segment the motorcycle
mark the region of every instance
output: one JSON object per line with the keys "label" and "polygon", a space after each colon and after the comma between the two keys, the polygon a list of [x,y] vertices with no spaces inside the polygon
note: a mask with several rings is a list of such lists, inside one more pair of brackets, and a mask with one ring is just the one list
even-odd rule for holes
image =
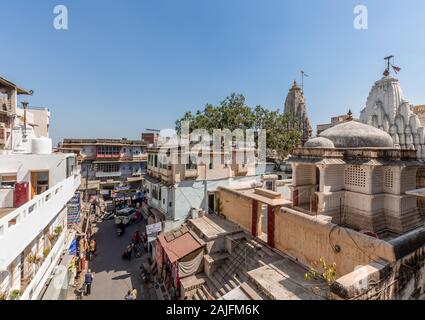
{"label": "motorcycle", "polygon": [[116,230],[117,236],[122,236],[124,234],[125,230],[125,225],[123,225],[120,224],[119,226],[118,224]]}
{"label": "motorcycle", "polygon": [[133,243],[132,243],[128,245],[126,249],[122,255],[122,258],[126,260],[131,261],[134,245]]}
{"label": "motorcycle", "polygon": [[138,244],[134,244],[134,255],[136,258],[140,258],[142,255],[142,248],[143,244],[139,243]]}
{"label": "motorcycle", "polygon": [[105,221],[113,219],[115,214],[113,213],[115,212],[110,211],[112,212],[109,212],[105,213],[102,219]]}

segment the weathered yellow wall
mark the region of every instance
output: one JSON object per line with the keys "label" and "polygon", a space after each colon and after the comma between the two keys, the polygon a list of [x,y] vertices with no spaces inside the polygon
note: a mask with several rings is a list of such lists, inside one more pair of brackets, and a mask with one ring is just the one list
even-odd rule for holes
{"label": "weathered yellow wall", "polygon": [[222,214],[229,220],[237,224],[247,231],[247,232],[251,233],[252,221],[252,200],[227,190],[219,190],[218,194],[220,199],[222,203]]}
{"label": "weathered yellow wall", "polygon": [[[382,258],[388,261],[395,261],[393,247],[388,243],[327,222],[319,217],[324,216],[313,217],[300,213],[288,208],[282,208],[280,212],[276,214],[275,225],[275,244],[277,249],[297,259],[307,266],[319,261],[322,256],[328,263],[336,263],[338,277],[353,271],[357,266],[367,264],[374,259]],[[334,245],[339,245],[342,250],[337,254],[333,249]]]}

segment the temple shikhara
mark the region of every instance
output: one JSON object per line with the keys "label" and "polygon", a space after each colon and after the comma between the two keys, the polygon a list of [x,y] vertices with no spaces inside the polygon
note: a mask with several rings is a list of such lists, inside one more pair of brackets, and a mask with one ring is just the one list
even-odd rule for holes
{"label": "temple shikhara", "polygon": [[312,134],[312,130],[307,114],[307,109],[304,96],[303,89],[299,87],[296,81],[294,81],[293,85],[289,91],[285,101],[284,108],[284,113],[288,113],[293,114],[298,123],[299,128],[302,132],[301,141],[302,145],[310,138]]}
{"label": "temple shikhara", "polygon": [[388,66],[382,78],[375,83],[372,88],[367,99],[366,106],[361,112],[360,117],[361,121],[380,129],[390,134],[396,147],[399,147],[404,150],[416,150],[418,159],[425,159],[425,131],[424,127],[421,123],[419,116],[411,110],[415,107],[406,100],[402,89],[397,79],[391,76]]}

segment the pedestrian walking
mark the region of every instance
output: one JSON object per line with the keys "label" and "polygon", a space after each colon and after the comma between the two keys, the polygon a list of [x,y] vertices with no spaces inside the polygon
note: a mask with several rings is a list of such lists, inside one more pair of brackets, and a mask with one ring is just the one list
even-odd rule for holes
{"label": "pedestrian walking", "polygon": [[93,281],[93,273],[92,275],[90,268],[86,274],[85,273],[85,278],[86,294],[87,296],[91,294],[91,288]]}
{"label": "pedestrian walking", "polygon": [[77,288],[76,288],[75,292],[76,298],[76,300],[82,300],[83,292],[83,287],[81,286]]}
{"label": "pedestrian walking", "polygon": [[137,289],[133,287],[132,292],[131,290],[131,295],[133,299],[131,300],[136,300],[137,298]]}
{"label": "pedestrian walking", "polygon": [[92,239],[90,242],[89,248],[90,246],[90,251],[91,257],[90,255],[91,260],[95,255],[96,257],[96,253],[97,243],[95,239]]}

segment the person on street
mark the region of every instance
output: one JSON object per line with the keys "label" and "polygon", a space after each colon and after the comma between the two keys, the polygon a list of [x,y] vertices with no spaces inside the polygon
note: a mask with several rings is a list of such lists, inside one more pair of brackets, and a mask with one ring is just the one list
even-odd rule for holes
{"label": "person on street", "polygon": [[142,239],[140,233],[140,231],[138,230],[133,234],[133,238],[132,239],[135,245],[141,244],[140,243]]}
{"label": "person on street", "polygon": [[124,260],[125,259],[130,261],[132,259],[132,255],[134,247],[134,246],[133,242],[129,244],[126,249],[122,256]]}
{"label": "person on street", "polygon": [[92,275],[90,268],[85,275],[85,279],[86,293],[87,296],[91,294],[91,288],[93,281],[93,273]]}
{"label": "person on street", "polygon": [[82,300],[83,292],[83,287],[81,286],[79,287],[77,287],[75,291],[76,299],[77,300]]}
{"label": "person on street", "polygon": [[131,295],[133,299],[131,300],[136,300],[137,298],[137,289],[133,287],[132,292],[131,290]]}
{"label": "person on street", "polygon": [[96,256],[96,247],[97,243],[95,239],[92,239],[90,242],[89,248],[90,246],[91,259],[94,256]]}
{"label": "person on street", "polygon": [[131,295],[131,290],[129,290],[126,295],[124,299],[127,300],[134,300],[132,294]]}

